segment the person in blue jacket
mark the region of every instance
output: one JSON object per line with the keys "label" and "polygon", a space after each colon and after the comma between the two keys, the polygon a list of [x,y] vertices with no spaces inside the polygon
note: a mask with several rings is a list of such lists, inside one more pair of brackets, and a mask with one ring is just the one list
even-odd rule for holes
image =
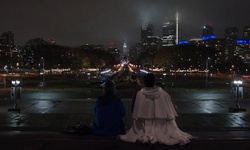
{"label": "person in blue jacket", "polygon": [[125,124],[123,118],[126,114],[126,110],[120,98],[116,96],[116,90],[114,82],[112,80],[108,80],[103,85],[102,84],[104,93],[103,95],[98,97],[94,107],[94,121],[92,131],[94,135],[105,136],[114,136],[125,133]]}

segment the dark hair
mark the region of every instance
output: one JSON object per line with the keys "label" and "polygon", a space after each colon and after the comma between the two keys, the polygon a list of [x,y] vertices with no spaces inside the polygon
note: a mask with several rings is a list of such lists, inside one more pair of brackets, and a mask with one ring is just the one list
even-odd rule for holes
{"label": "dark hair", "polygon": [[143,76],[143,82],[146,88],[147,87],[154,87],[155,83],[155,78],[154,74],[150,73]]}

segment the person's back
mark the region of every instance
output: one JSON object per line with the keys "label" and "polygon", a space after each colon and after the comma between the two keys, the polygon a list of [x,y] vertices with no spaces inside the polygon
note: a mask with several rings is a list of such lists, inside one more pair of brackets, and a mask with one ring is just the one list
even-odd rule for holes
{"label": "person's back", "polygon": [[124,106],[120,98],[114,95],[115,93],[114,85],[111,82],[109,86],[108,80],[104,88],[104,95],[98,97],[94,108],[94,116],[93,133],[94,135],[98,135],[105,136],[122,134],[123,133],[125,129],[125,125],[123,119],[125,115],[126,111]]}
{"label": "person's back", "polygon": [[139,91],[138,91],[136,95],[136,99],[133,105],[134,105],[132,116],[133,119],[137,119],[141,118],[146,119],[157,119],[155,118],[162,119],[166,119],[168,120],[173,119],[178,116],[177,115],[177,114],[174,107],[173,106],[173,102],[172,104],[171,98],[167,92],[165,92],[162,88],[155,86],[157,87],[147,87],[143,88]]}
{"label": "person's back", "polygon": [[136,95],[135,99],[133,103],[132,114],[133,124],[129,131],[124,135],[119,135],[119,138],[124,141],[130,142],[134,142],[138,141],[144,143],[150,143],[152,144],[157,142],[169,145],[180,144],[184,144],[188,143],[192,136],[180,130],[175,122],[175,118],[177,115],[175,108],[172,102],[171,98],[168,93],[161,88],[154,85],[155,81],[155,78],[153,74],[146,74],[143,79],[145,87],[140,90]]}

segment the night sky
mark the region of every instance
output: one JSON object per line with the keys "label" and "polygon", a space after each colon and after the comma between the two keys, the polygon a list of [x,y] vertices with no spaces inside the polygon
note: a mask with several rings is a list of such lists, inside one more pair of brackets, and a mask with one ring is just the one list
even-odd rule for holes
{"label": "night sky", "polygon": [[239,36],[242,37],[242,28],[246,25],[250,25],[250,0],[0,0],[0,33],[7,31],[12,31],[15,35],[15,44],[22,45],[29,40],[38,37],[46,40],[52,38],[56,40],[57,44],[68,46],[79,46],[87,43],[92,44],[102,44],[106,46],[110,42],[115,42],[120,49],[122,47],[122,43],[126,41],[128,46],[140,41],[140,31],[141,25],[145,22],[151,22],[155,27],[155,36],[162,36],[162,26],[165,21],[174,19],[176,12],[178,9],[180,21],[181,35],[183,39],[187,39],[199,37],[201,33],[202,25],[209,24],[214,27],[214,33],[219,37],[224,38],[225,27],[230,27],[237,26],[239,30]]}

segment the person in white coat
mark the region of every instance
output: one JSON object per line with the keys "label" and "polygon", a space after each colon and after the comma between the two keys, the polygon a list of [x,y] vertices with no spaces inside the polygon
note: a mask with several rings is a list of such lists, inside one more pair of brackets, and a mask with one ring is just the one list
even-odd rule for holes
{"label": "person in white coat", "polygon": [[143,76],[143,82],[145,87],[136,93],[132,107],[132,118],[133,122],[131,127],[125,135],[119,135],[119,139],[123,141],[130,142],[137,142],[154,144],[155,143],[159,143],[169,145],[174,145],[178,144],[183,145],[190,142],[193,137],[189,134],[180,130],[177,125],[175,119],[178,116],[171,98],[169,94],[160,87],[155,86],[155,78],[154,74],[150,73]]}

